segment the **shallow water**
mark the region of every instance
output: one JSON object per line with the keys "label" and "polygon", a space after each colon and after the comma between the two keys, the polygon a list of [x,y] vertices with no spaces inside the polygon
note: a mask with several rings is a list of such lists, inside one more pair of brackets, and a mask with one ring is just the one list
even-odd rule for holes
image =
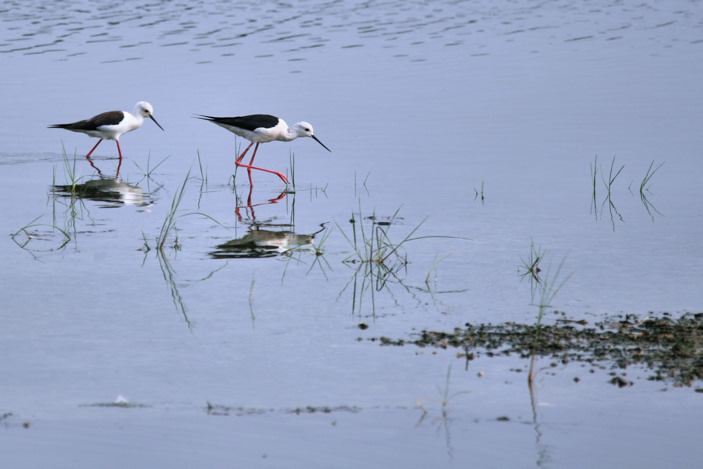
{"label": "shallow water", "polygon": [[[7,3],[1,12],[0,55],[4,71],[0,194],[4,226],[1,323],[3,455],[17,467],[124,465],[125,461],[174,466],[270,465],[275,467],[386,466],[514,466],[593,467],[691,466],[700,459],[700,392],[649,380],[646,368],[625,370],[635,385],[621,389],[608,383],[609,372],[572,364],[541,363],[533,396],[527,385],[524,358],[482,356],[465,369],[453,350],[381,347],[369,337],[405,338],[423,329],[451,330],[467,323],[535,322],[539,310],[519,267],[530,257],[531,244],[545,255],[542,276],[563,283],[549,307],[592,322],[606,313],[700,312],[703,230],[700,186],[703,104],[700,88],[703,19],[699,2],[601,2],[597,4],[493,2],[250,4],[242,2],[130,5],[76,1],[51,10],[37,2]],[[274,113],[290,123],[308,120],[332,154],[308,139],[260,146],[256,163],[289,174],[293,151],[296,187],[290,193],[276,176],[254,172],[253,188],[241,170],[232,184],[234,153],[245,142],[193,115],[240,115],[259,112]],[[137,100],[149,100],[165,133],[150,122],[120,140],[124,156],[117,182],[116,145],[104,141],[93,160],[103,177],[82,158],[95,141],[45,126],[80,119],[111,109],[130,110]],[[351,217],[370,234],[373,215],[397,244],[421,224],[414,236],[436,236],[407,242],[391,260],[390,276],[353,261]],[[157,240],[174,198],[185,187],[176,224],[160,254]],[[470,391],[452,398],[447,412],[438,401],[451,363],[451,391]],[[70,197],[62,147],[79,180],[79,198]],[[101,407],[121,397],[145,407]],[[657,170],[642,193],[639,187],[653,161]],[[624,167],[608,190],[603,182],[613,170]],[[591,170],[597,167],[595,197]]]}

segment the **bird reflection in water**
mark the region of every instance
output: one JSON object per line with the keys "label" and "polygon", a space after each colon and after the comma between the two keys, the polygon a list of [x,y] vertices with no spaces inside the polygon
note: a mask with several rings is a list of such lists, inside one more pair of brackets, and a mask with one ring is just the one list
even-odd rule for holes
{"label": "bird reflection in water", "polygon": [[53,188],[53,193],[60,196],[93,200],[99,202],[108,202],[110,206],[133,205],[140,207],[145,207],[150,206],[154,203],[147,192],[146,195],[141,187],[124,182],[117,178],[106,178],[100,177],[83,183],[72,185],[55,185]]}
{"label": "bird reflection in water", "polygon": [[252,192],[253,186],[250,187],[246,205],[238,205],[235,210],[238,221],[248,224],[248,232],[240,238],[233,239],[225,243],[216,246],[216,250],[209,254],[214,258],[262,258],[275,257],[299,249],[307,247],[311,248],[316,235],[325,230],[324,224],[317,232],[309,234],[299,234],[295,233],[292,214],[290,223],[276,223],[272,221],[257,221],[254,207],[277,204],[286,198],[289,192],[283,191],[279,196],[260,203],[252,203]]}

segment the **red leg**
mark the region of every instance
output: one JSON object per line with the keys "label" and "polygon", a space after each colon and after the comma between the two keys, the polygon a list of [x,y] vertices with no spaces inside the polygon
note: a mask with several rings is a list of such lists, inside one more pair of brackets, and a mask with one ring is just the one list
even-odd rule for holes
{"label": "red leg", "polygon": [[123,157],[122,156],[120,145],[118,140],[115,140],[117,145],[120,161],[120,163]]}
{"label": "red leg", "polygon": [[[289,184],[289,181],[286,176],[279,172],[267,169],[252,166],[253,161],[257,151],[259,143],[256,144],[254,152],[249,164],[240,163],[246,153],[253,144],[253,141],[234,163],[238,166],[248,168],[249,170],[254,169],[278,175],[282,179],[284,183]],[[251,181],[251,174],[250,176],[250,183]]]}
{"label": "red leg", "polygon": [[257,143],[254,149],[254,150],[253,154],[249,163],[249,167],[253,167],[250,165],[252,165],[258,149],[259,143]]}
{"label": "red leg", "polygon": [[99,139],[99,140],[96,144],[90,151],[86,156],[86,158],[90,159],[90,156],[93,152],[98,146],[102,141],[104,139]]}
{"label": "red leg", "polygon": [[[241,161],[246,154],[250,148],[254,143],[255,142],[251,142],[250,144],[240,156],[235,160],[235,164],[238,166],[242,166],[246,167],[246,165],[245,164],[241,164]],[[258,143],[257,146],[258,148]]]}
{"label": "red leg", "polygon": [[[254,148],[254,151],[249,163],[248,170],[248,176],[250,183],[250,187],[253,187],[252,172],[252,168],[253,168],[252,164],[256,155],[256,153],[258,149],[259,144],[258,142]],[[250,194],[251,196],[251,191]]]}

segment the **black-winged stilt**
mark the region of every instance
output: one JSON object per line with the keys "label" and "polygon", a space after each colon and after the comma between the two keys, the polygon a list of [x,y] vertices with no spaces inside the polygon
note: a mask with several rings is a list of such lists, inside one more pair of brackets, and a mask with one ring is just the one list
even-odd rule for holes
{"label": "black-winged stilt", "polygon": [[[235,160],[235,164],[250,170],[254,169],[276,174],[288,185],[288,178],[280,172],[252,166],[259,144],[277,140],[282,141],[291,141],[299,137],[311,137],[326,149],[331,152],[323,143],[314,136],[312,126],[306,122],[299,122],[290,127],[281,119],[271,115],[257,114],[237,117],[215,117],[204,115],[195,116],[198,118],[212,122],[252,142],[239,157]],[[254,143],[256,143],[252,157],[248,165],[240,162]]]}
{"label": "black-winged stilt", "polygon": [[153,108],[148,102],[140,101],[135,106],[132,113],[124,111],[115,111],[105,112],[88,119],[68,124],[59,124],[47,126],[50,128],[59,128],[86,134],[100,139],[85,157],[89,159],[91,155],[103,139],[115,140],[117,145],[120,161],[122,156],[119,140],[120,136],[141,126],[146,116],[152,119],[161,130],[164,130],[153,116]]}

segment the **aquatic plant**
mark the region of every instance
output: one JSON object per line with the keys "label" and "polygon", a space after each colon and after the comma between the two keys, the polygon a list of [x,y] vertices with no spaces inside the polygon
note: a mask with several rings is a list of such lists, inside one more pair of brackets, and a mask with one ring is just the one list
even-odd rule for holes
{"label": "aquatic plant", "polygon": [[475,195],[474,200],[476,200],[480,195],[480,200],[483,202],[485,200],[484,189],[484,180],[482,180],[481,183],[480,187],[480,191],[478,190],[474,187]]}
{"label": "aquatic plant", "polygon": [[[436,384],[436,387],[440,397],[438,400],[430,399],[431,401],[440,402],[442,413],[442,417],[446,419],[450,401],[460,395],[467,394],[471,391],[463,390],[451,393],[450,390],[452,363],[450,363],[447,368],[445,382],[443,388]],[[423,404],[422,401],[418,401],[416,405],[423,411],[423,415],[428,413],[428,411]]]}
{"label": "aquatic plant", "polygon": [[643,179],[640,184],[640,188],[639,190],[641,194],[646,190],[648,190],[651,183],[651,180],[655,174],[664,164],[664,162],[660,164],[652,171],[652,168],[654,164],[654,161],[652,161]]}
{"label": "aquatic plant", "polygon": [[201,184],[207,187],[208,178],[207,171],[207,167],[203,168],[203,166],[199,150],[197,152],[198,157],[198,161],[200,173]]}
{"label": "aquatic plant", "polygon": [[289,159],[290,175],[289,179],[293,188],[292,192],[295,192],[296,183],[295,182],[295,155],[293,151],[289,149]]}
{"label": "aquatic plant", "polygon": [[[390,228],[394,225],[402,206],[398,208],[388,220],[379,220],[375,214],[367,217],[363,216],[359,201],[359,213],[353,212],[349,221],[352,229],[350,235],[344,232],[341,226],[335,221],[337,227],[354,251],[354,255],[347,258],[344,262],[353,263],[372,263],[386,265],[391,259],[402,264],[407,264],[407,257],[404,253],[403,246],[411,241],[434,238],[461,239],[468,239],[459,237],[435,235],[413,236],[422,226],[428,217],[419,222],[405,237],[399,241],[392,240],[389,234]],[[363,219],[371,220],[372,224],[370,230],[364,229]]]}
{"label": "aquatic plant", "polygon": [[601,177],[604,185],[607,191],[608,197],[610,197],[612,187],[615,181],[625,167],[623,164],[616,172],[615,169],[615,163],[616,157],[614,156],[612,157],[608,178],[606,179],[602,170],[601,171]]}
{"label": "aquatic plant", "polygon": [[142,174],[144,178],[150,179],[153,172],[167,160],[170,158],[170,154],[163,159],[152,168],[151,168],[150,164],[150,160],[151,152],[148,153],[146,169],[142,169],[136,161],[133,161],[133,163]]}
{"label": "aquatic plant", "polygon": [[534,302],[534,297],[537,285],[541,282],[540,272],[541,272],[540,264],[550,251],[548,249],[544,249],[535,246],[534,241],[531,241],[530,250],[530,254],[526,260],[520,257],[522,264],[518,266],[518,272],[521,276],[521,280],[525,278],[529,278],[531,287],[531,301]]}
{"label": "aquatic plant", "polygon": [[[408,262],[405,246],[412,241],[436,238],[469,240],[461,237],[430,235],[417,236],[416,234],[428,218],[423,219],[406,235],[397,241],[391,235],[390,231],[399,219],[400,206],[391,217],[364,216],[359,201],[359,212],[353,212],[350,219],[351,231],[348,233],[335,221],[337,227],[354,252],[341,262],[355,269],[354,275],[340,292],[337,299],[352,285],[352,312],[361,311],[364,292],[371,291],[371,306],[375,315],[375,293],[386,290],[390,293],[389,285],[399,285],[408,293],[415,298],[415,292],[433,293],[429,287],[428,280],[438,262],[436,257],[427,275],[426,289],[407,285],[401,278],[402,271],[406,271]],[[372,222],[370,228],[364,226],[366,221]],[[360,287],[358,280],[362,277]]]}
{"label": "aquatic plant", "polygon": [[[64,171],[64,175],[66,179],[67,184],[66,185],[70,187],[70,192],[75,195],[75,189],[80,179],[76,170],[76,153],[71,161],[69,159],[62,141],[62,156]],[[55,182],[54,185],[55,188]]]}
{"label": "aquatic plant", "polygon": [[[187,183],[191,178],[189,170],[179,190],[176,191],[173,198],[170,209],[165,218],[158,236],[157,237],[157,249],[162,250],[170,232],[175,229],[177,220],[184,216],[197,215],[207,218],[222,226],[221,223],[212,217],[202,212],[191,212],[179,214],[179,208],[184,196]],[[176,240],[175,248],[178,248],[178,241]]]}

